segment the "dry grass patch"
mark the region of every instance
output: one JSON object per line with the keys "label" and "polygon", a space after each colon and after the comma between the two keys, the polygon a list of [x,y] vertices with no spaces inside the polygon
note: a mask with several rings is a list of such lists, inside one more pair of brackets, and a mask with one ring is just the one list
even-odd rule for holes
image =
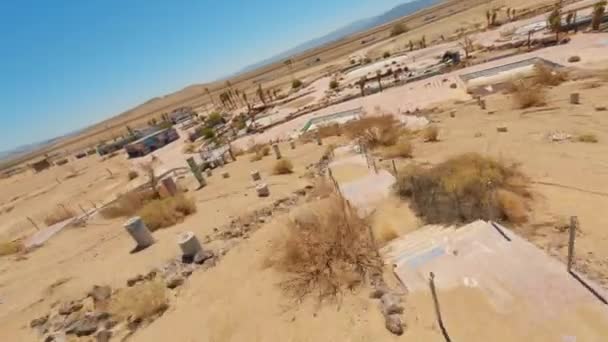
{"label": "dry grass patch", "polygon": [[108,310],[114,317],[131,322],[143,322],[152,320],[161,315],[168,307],[168,299],[166,287],[161,281],[151,281],[138,284],[133,287],[124,288],[112,295]]}
{"label": "dry grass patch", "polygon": [[76,212],[71,209],[66,207],[62,207],[56,209],[45,217],[44,219],[44,223],[48,226],[54,225],[54,224],[65,221],[76,216]]}
{"label": "dry grass patch", "polygon": [[559,85],[564,82],[568,79],[568,74],[565,72],[551,68],[543,64],[539,63],[534,66],[535,70],[534,77],[534,83],[539,85],[550,86],[555,86]]}
{"label": "dry grass patch", "polygon": [[119,196],[115,203],[101,210],[100,213],[104,218],[109,219],[134,216],[145,204],[157,198],[156,193],[151,191],[142,191],[140,192],[130,192]]}
{"label": "dry grass patch", "polygon": [[0,257],[2,256],[6,256],[16,254],[20,252],[24,249],[24,247],[22,243],[18,241],[0,241]]}
{"label": "dry grass patch", "polygon": [[253,153],[253,155],[250,159],[252,162],[261,160],[262,159],[270,154],[270,146],[266,145],[257,144],[253,146],[249,149],[249,153]]}
{"label": "dry grass patch", "polygon": [[128,176],[129,181],[133,180],[139,177],[139,173],[138,172],[134,170],[131,170],[129,171],[127,176]]}
{"label": "dry grass patch", "polygon": [[281,159],[276,162],[273,168],[273,174],[276,175],[282,175],[289,174],[293,173],[293,165],[291,161],[287,159]]}
{"label": "dry grass patch", "polygon": [[529,180],[518,169],[516,165],[506,165],[499,161],[472,152],[454,157],[431,168],[423,168],[415,166],[411,166],[401,171],[394,189],[401,197],[409,199],[412,209],[429,224],[440,224],[467,223],[480,219],[506,221],[516,223],[525,222],[531,195],[528,189]]}
{"label": "dry grass patch", "polygon": [[333,124],[322,126],[318,128],[318,132],[322,138],[324,138],[336,136],[341,136],[342,134],[342,129],[339,124],[335,123],[336,124]]}
{"label": "dry grass patch", "polygon": [[196,212],[196,205],[193,199],[187,198],[183,195],[178,195],[178,196],[161,199],[156,199],[145,204],[137,213],[141,218],[148,228],[152,231],[172,226],[182,221],[187,216]]}
{"label": "dry grass patch", "polygon": [[546,105],[546,93],[545,89],[538,85],[533,83],[522,80],[511,82],[510,89],[513,95],[513,100],[517,109],[523,109],[533,107],[540,107]]}
{"label": "dry grass patch", "polygon": [[372,149],[381,146],[392,146],[396,144],[400,137],[408,133],[407,130],[403,129],[395,119],[391,116],[377,116],[373,117],[368,117],[346,123],[343,127],[343,129],[349,139],[362,139],[365,144]]}
{"label": "dry grass patch", "polygon": [[289,279],[280,284],[284,290],[298,300],[314,294],[319,300],[336,298],[344,289],[352,289],[368,279],[370,275],[380,272],[382,263],[378,256],[375,244],[371,237],[370,229],[366,220],[358,217],[356,211],[351,209],[337,194],[332,194],[329,198],[317,202],[302,210],[289,222],[285,238],[277,252],[276,259],[273,263],[276,268],[289,274]]}
{"label": "dry grass patch", "polygon": [[381,246],[385,245],[389,242],[399,237],[399,232],[395,228],[395,227],[389,224],[384,224],[374,228],[373,232],[376,242]]}
{"label": "dry grass patch", "polygon": [[577,141],[587,143],[598,143],[599,141],[599,140],[595,134],[584,134],[577,137]]}
{"label": "dry grass patch", "polygon": [[428,126],[422,131],[422,135],[425,142],[437,142],[438,140],[439,131],[438,127],[434,126]]}
{"label": "dry grass patch", "polygon": [[193,143],[187,143],[187,144],[183,146],[182,151],[185,154],[191,154],[196,153],[198,147],[197,144]]}
{"label": "dry grass patch", "polygon": [[382,154],[383,157],[388,159],[397,158],[413,158],[413,147],[409,139],[405,138],[401,138],[396,144],[385,149]]}

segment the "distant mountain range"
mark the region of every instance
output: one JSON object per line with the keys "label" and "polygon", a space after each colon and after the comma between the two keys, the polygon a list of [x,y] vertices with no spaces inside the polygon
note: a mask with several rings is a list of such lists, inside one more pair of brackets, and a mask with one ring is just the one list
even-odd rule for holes
{"label": "distant mountain range", "polygon": [[441,0],[416,0],[399,5],[384,13],[373,17],[358,20],[321,37],[310,40],[284,52],[246,67],[237,73],[238,74],[255,70],[266,65],[278,62],[289,57],[306,51],[341,39],[370,29],[390,22],[441,2]]}

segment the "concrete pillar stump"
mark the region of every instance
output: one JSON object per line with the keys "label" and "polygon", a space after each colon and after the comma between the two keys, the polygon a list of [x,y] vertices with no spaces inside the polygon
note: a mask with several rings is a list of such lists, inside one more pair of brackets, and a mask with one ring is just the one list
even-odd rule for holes
{"label": "concrete pillar stump", "polygon": [[277,160],[280,160],[282,158],[279,146],[278,144],[273,144],[272,147],[273,149]]}
{"label": "concrete pillar stump", "polygon": [[256,187],[256,190],[258,197],[268,197],[270,194],[269,189],[267,184],[261,184]]}
{"label": "concrete pillar stump", "polygon": [[182,257],[193,258],[197,253],[202,252],[202,247],[199,241],[193,232],[182,232],[178,237],[177,242],[182,252]]}
{"label": "concrete pillar stump", "polygon": [[296,144],[294,140],[291,140],[290,142],[290,146],[293,151],[296,147]]}
{"label": "concrete pillar stump", "polygon": [[252,171],[251,173],[251,177],[253,181],[260,181],[261,179],[261,177],[259,171],[255,170],[257,171]]}
{"label": "concrete pillar stump", "polygon": [[580,104],[580,94],[578,93],[573,93],[571,94],[570,95],[570,103],[573,104]]}
{"label": "concrete pillar stump", "polygon": [[133,217],[124,224],[127,231],[135,241],[138,249],[142,249],[147,247],[153,244],[154,240],[149,230],[145,224],[140,217]]}

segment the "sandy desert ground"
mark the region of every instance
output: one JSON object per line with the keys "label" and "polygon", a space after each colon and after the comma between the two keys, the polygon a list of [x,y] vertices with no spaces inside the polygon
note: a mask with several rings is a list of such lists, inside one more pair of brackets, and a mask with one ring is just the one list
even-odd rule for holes
{"label": "sandy desert ground", "polygon": [[[400,338],[387,331],[376,302],[369,298],[369,283],[342,294],[337,302],[319,304],[311,297],[298,304],[278,287],[286,275],[269,265],[268,260],[278,249],[290,216],[312,199],[300,193],[314,182],[309,175],[331,144],[348,144],[346,137],[326,138],[323,146],[301,142],[292,150],[286,140],[312,118],[361,106],[367,114],[389,113],[406,123],[406,112],[418,109],[439,131],[438,142],[424,142],[421,137],[413,137],[413,158],[395,160],[400,168],[413,163],[434,165],[460,153],[475,152],[518,164],[532,182],[533,201],[528,222],[509,227],[555,258],[566,261],[568,234],[564,227],[572,215],[580,221],[576,251],[576,268],[608,290],[608,220],[600,213],[608,204],[608,119],[606,115],[608,82],[608,33],[581,33],[571,36],[570,43],[484,63],[399,86],[312,112],[257,134],[232,142],[240,148],[279,139],[283,156],[294,163],[294,174],[272,175],[275,159],[272,154],[254,163],[247,154],[215,171],[202,190],[188,171],[175,178],[197,205],[197,212],[176,225],[154,232],[155,245],[132,255],[133,242],[123,227],[126,218],[107,219],[94,214],[84,226],[69,226],[38,248],[23,254],[0,257],[0,341],[34,341],[42,339],[29,323],[63,302],[82,299],[94,285],[108,285],[115,289],[125,288],[128,278],[147,273],[180,255],[176,240],[179,233],[192,230],[206,247],[221,256],[215,266],[191,274],[182,286],[168,292],[170,308],[148,326],[140,327],[127,340],[152,341],[443,341],[430,296],[406,296],[404,316],[405,332]],[[36,174],[28,172],[0,180],[0,242],[26,239],[37,231],[29,218],[43,230],[45,217],[65,206],[78,212],[102,205],[146,182],[142,167],[151,157],[129,160],[122,154],[104,161],[95,155]],[[524,109],[515,108],[512,94],[498,92],[485,96],[486,106],[483,110],[466,90],[460,75],[537,56],[565,66],[573,77],[560,85],[547,88],[546,106]],[[507,320],[518,326],[526,325],[515,311],[507,314],[495,313],[479,293],[467,287],[442,294],[442,303],[454,334],[469,341],[511,341],[529,337],[536,341],[552,341],[557,339],[547,327],[540,328],[532,335],[522,336],[500,323]],[[360,53],[377,53],[403,45],[409,38],[423,34],[433,37],[482,20],[487,5],[481,5],[437,23],[364,48]],[[413,232],[424,224],[405,202],[393,195],[376,204],[372,228],[388,229],[401,235]],[[322,65],[301,72],[317,79],[301,91],[308,93],[305,97],[275,108],[271,120],[281,120],[296,109],[323,100],[331,77],[322,77]],[[186,165],[182,140],[155,152],[157,174]],[[445,50],[457,47],[457,42],[437,44],[398,58],[405,65],[429,63]],[[231,238],[216,238],[235,221],[251,220],[250,213],[273,209],[255,223],[256,229]],[[369,170],[362,167],[345,167],[334,172],[339,183],[362,178]],[[270,197],[258,198],[250,172],[258,169],[270,189]],[[603,320],[589,315],[590,342],[594,332],[608,332]],[[487,317],[488,326],[475,328],[467,326],[468,316]],[[497,32],[485,31],[472,36],[477,41],[491,41]],[[388,267],[383,275],[394,288],[401,288]],[[593,135],[597,143],[579,142],[578,136]],[[580,93],[580,104],[570,104],[570,93]],[[357,79],[358,74],[343,74],[345,84]],[[466,316],[452,308],[463,305],[470,307]],[[370,72],[387,64],[385,60],[368,66]],[[95,339],[70,335],[69,341],[89,341]],[[128,180],[129,170],[141,172],[138,178]],[[525,0],[508,4],[518,8],[529,5]],[[567,62],[574,53],[582,59],[576,64]],[[381,167],[391,169],[390,161],[377,161]],[[511,24],[524,25],[544,16]],[[289,198],[291,205],[275,204]],[[288,75],[276,76],[277,85]],[[574,324],[566,316],[561,324]],[[222,178],[221,172],[229,172],[230,178]],[[480,61],[493,53],[478,55]],[[338,59],[331,63],[346,63]]]}

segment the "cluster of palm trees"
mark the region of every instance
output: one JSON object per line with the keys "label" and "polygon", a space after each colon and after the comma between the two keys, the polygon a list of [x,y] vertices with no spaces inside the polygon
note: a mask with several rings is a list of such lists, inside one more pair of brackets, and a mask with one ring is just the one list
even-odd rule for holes
{"label": "cluster of palm trees", "polygon": [[[253,107],[246,91],[242,91],[238,89],[234,89],[230,81],[226,81],[224,90],[218,95],[219,101],[219,107],[209,88],[204,89],[214,108],[220,108],[227,111],[236,109],[245,106],[246,106],[249,112]],[[262,84],[258,84],[255,94],[258,100],[265,105],[271,101],[277,100],[279,91],[277,89],[264,89]]]}
{"label": "cluster of palm trees", "polygon": [[377,70],[375,77],[369,78],[365,76],[361,77],[355,84],[360,88],[361,96],[365,96],[365,87],[367,83],[374,80],[378,82],[378,87],[381,93],[383,90],[382,78],[387,77],[392,75],[394,77],[394,81],[397,82],[399,81],[403,73],[410,70],[406,67],[394,69],[390,68],[383,74],[381,70]]}

